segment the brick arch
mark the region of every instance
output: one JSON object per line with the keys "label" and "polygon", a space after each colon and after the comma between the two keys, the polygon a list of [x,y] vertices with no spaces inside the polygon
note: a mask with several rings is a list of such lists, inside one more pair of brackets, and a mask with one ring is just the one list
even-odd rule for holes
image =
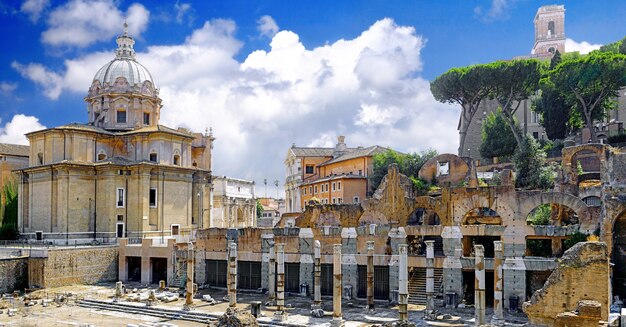
{"label": "brick arch", "polygon": [[[441,200],[441,199],[428,196],[421,196],[416,198],[416,201],[413,208],[409,214],[411,214],[416,210],[421,208],[434,211],[440,219],[440,225],[451,225],[451,220],[448,216],[445,204]],[[405,226],[408,216],[403,219]]]}
{"label": "brick arch", "polygon": [[578,180],[577,164],[573,161],[577,154],[584,151],[590,151],[596,154],[599,160],[600,164],[600,172],[602,176],[605,172],[605,164],[606,156],[604,155],[607,148],[607,146],[602,144],[586,144],[582,145],[567,147],[562,150],[562,161],[563,171],[570,181],[576,183]]}
{"label": "brick arch", "polygon": [[514,212],[513,207],[506,197],[499,197],[494,200],[493,194],[485,195],[487,194],[482,194],[479,196],[473,196],[461,199],[456,199],[454,207],[454,216],[459,217],[458,224],[464,224],[464,219],[471,210],[478,208],[487,208],[496,212],[502,221],[502,225],[506,224],[509,220],[515,219],[512,216]]}
{"label": "brick arch", "polygon": [[541,205],[554,203],[555,204],[563,205],[573,210],[578,215],[578,219],[582,226],[584,222],[590,222],[591,218],[591,214],[588,207],[580,198],[570,194],[559,192],[525,192],[518,195],[519,203],[519,215],[525,219],[530,213],[534,209]]}

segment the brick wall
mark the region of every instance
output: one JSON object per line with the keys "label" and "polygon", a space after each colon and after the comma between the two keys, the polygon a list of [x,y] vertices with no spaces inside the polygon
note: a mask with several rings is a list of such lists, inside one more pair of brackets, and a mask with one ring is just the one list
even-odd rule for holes
{"label": "brick wall", "polygon": [[114,281],[118,280],[118,261],[119,247],[116,245],[112,246],[86,247],[78,248],[50,249],[41,253],[40,258],[35,257],[31,257],[28,264],[29,275],[28,277],[30,286],[51,287],[56,287],[77,284],[94,284],[99,282]]}

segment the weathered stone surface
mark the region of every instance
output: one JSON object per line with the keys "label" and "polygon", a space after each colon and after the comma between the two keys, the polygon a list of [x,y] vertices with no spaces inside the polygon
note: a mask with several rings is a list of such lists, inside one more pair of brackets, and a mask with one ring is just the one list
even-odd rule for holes
{"label": "weathered stone surface", "polygon": [[[557,267],[552,273],[542,288],[534,293],[530,301],[524,303],[523,310],[528,316],[530,322],[534,324],[555,326],[558,315],[564,312],[576,310],[579,306],[579,302],[583,300],[592,300],[597,302],[600,307],[599,317],[595,322],[597,326],[599,320],[607,320],[609,311],[609,264],[606,244],[597,242],[583,242],[577,244],[565,252]],[[591,310],[588,306],[584,306],[583,314]]]}
{"label": "weathered stone surface", "polygon": [[226,312],[216,321],[209,324],[210,327],[242,327],[244,326],[249,327],[260,326],[256,320],[253,315],[249,312],[237,309],[227,308]]}

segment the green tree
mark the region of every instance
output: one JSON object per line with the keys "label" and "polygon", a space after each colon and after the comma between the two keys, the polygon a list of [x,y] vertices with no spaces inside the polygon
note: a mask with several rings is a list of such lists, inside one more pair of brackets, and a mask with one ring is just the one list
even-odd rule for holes
{"label": "green tree", "polygon": [[597,142],[597,135],[593,127],[594,120],[601,118],[605,115],[607,109],[612,107],[612,99],[618,96],[618,91],[626,85],[626,55],[595,51],[585,56],[575,60],[564,61],[554,69],[548,72],[542,83],[547,84],[554,88],[580,115],[590,132],[592,141]]}
{"label": "green tree", "polygon": [[490,112],[485,119],[482,128],[482,142],[479,149],[481,156],[485,158],[500,157],[507,157],[513,155],[517,146],[515,138],[503,116],[502,111],[499,107],[495,112]]}
{"label": "green tree", "polygon": [[533,59],[520,59],[522,60],[502,61],[495,62],[485,66],[487,70],[485,83],[490,91],[489,97],[495,100],[502,109],[503,115],[517,142],[518,148],[522,147],[524,140],[523,132],[518,128],[514,118],[516,112],[523,102],[536,92],[541,75],[541,63]]}
{"label": "green tree", "polygon": [[0,239],[6,240],[9,239],[17,239],[19,236],[19,232],[17,226],[18,207],[17,184],[14,180],[7,180],[4,185],[2,192],[2,196],[5,200],[4,210],[4,214],[1,227],[0,228]]}
{"label": "green tree", "polygon": [[389,165],[394,163],[398,165],[399,172],[409,177],[413,180],[414,185],[418,190],[422,182],[417,177],[419,171],[425,162],[437,155],[436,150],[427,150],[420,153],[415,153],[405,154],[389,149],[387,151],[373,155],[373,171],[369,178],[369,183],[372,190],[375,190],[380,184],[384,176],[387,174]]}
{"label": "green tree", "polygon": [[256,203],[256,217],[259,218],[262,216],[263,212],[263,206],[259,200],[257,198]]}
{"label": "green tree", "polygon": [[546,163],[546,154],[535,139],[530,137],[526,137],[516,153],[514,157],[514,163],[516,171],[516,187],[526,189],[549,189],[553,187],[555,174],[553,168]]}
{"label": "green tree", "polygon": [[484,83],[485,77],[485,72],[484,65],[476,65],[471,67],[453,68],[438,77],[430,83],[431,92],[436,100],[443,103],[448,103],[459,104],[462,109],[458,127],[460,136],[458,154],[463,153],[467,130],[481,102],[488,96],[489,92],[488,86]]}
{"label": "green tree", "polygon": [[[532,101],[532,109],[541,115],[541,124],[545,129],[547,137],[551,140],[564,139],[568,131],[569,114],[571,106],[566,101],[550,83],[540,83],[540,95]],[[552,70],[562,61],[560,52],[557,50],[551,60],[549,69]]]}

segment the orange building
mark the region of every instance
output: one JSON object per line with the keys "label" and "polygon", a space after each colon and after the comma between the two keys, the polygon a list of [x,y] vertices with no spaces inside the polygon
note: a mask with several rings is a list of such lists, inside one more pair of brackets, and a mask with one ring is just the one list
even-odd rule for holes
{"label": "orange building", "polygon": [[340,136],[331,158],[322,162],[302,162],[306,172],[299,187],[300,191],[301,208],[305,208],[308,202],[315,199],[324,204],[359,203],[368,196],[369,188],[368,176],[373,172],[373,155],[384,152],[387,148],[378,146],[347,148],[344,137]]}

